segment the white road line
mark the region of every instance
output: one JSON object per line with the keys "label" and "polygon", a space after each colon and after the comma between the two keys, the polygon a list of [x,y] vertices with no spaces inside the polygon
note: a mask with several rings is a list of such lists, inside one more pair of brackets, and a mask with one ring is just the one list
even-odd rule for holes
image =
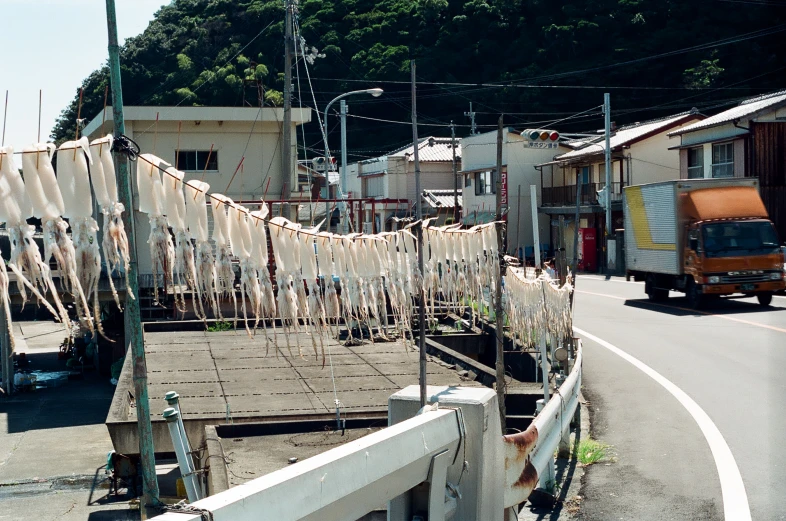
{"label": "white road line", "polygon": [[644,282],[638,281],[630,281],[622,279],[613,278],[609,278],[587,275],[578,275],[577,279],[581,280],[582,279],[599,280],[597,281],[611,282],[633,284],[644,284]]}
{"label": "white road line", "polygon": [[641,361],[615,346],[575,326],[574,331],[604,347],[627,361],[649,376],[663,387],[676,398],[696,421],[709,445],[714,458],[721,485],[724,510],[725,521],[751,521],[751,515],[744,483],[731,450],[717,427],[707,414],[698,404],[676,385],[656,371]]}

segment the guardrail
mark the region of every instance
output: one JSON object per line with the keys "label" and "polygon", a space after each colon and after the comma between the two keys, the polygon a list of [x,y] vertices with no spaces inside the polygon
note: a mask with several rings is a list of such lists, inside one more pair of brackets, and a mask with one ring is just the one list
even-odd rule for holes
{"label": "guardrail", "polygon": [[[430,510],[434,509],[435,519],[444,519],[446,476],[447,466],[455,461],[462,438],[460,414],[456,409],[443,409],[425,413],[321,454],[189,505],[191,512],[168,512],[153,518],[157,521],[202,521],[202,511],[210,512],[212,521],[274,520],[278,521],[308,519],[327,521],[354,520],[425,481],[431,482]],[[442,518],[438,517],[440,506],[443,510]]]}
{"label": "guardrail", "polygon": [[541,488],[548,489],[553,487],[554,475],[553,455],[560,442],[566,442],[569,435],[571,421],[575,414],[579,403],[578,397],[581,389],[582,363],[582,352],[580,339],[576,357],[571,373],[541,410],[527,429],[520,433],[503,436],[505,463],[505,484],[504,503],[506,508],[522,503],[539,484]]}

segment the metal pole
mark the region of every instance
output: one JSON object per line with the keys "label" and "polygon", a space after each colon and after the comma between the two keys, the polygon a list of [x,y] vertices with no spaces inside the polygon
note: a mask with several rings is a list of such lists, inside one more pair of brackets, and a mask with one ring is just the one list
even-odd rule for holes
{"label": "metal pole", "polygon": [[[2,356],[2,363],[0,366],[2,370],[3,390],[8,397],[14,393],[14,384],[13,379],[14,375],[13,368],[12,352],[10,348],[10,339],[8,331],[9,323],[8,325],[6,314],[4,309],[0,309],[0,356]],[[0,262],[5,262],[1,257]]]}
{"label": "metal pole", "polygon": [[574,290],[571,294],[570,298],[571,304],[571,313],[573,310],[574,299],[577,276],[578,248],[578,242],[580,222],[580,202],[582,193],[581,192],[581,173],[577,171],[576,180],[576,203],[574,228],[573,255],[571,270],[573,274],[573,286]]}
{"label": "metal pole", "polygon": [[[340,181],[342,189],[343,198],[346,199],[347,195],[347,176],[346,172],[347,162],[346,133],[346,123],[347,107],[346,102],[343,98],[340,102],[341,139],[341,177]],[[348,219],[344,219],[343,232],[345,235],[349,233],[349,224]]]}
{"label": "metal pole", "polygon": [[604,97],[605,140],[605,165],[606,175],[605,179],[606,187],[606,217],[605,250],[606,254],[605,265],[608,271],[608,254],[609,256],[608,243],[612,231],[611,200],[612,195],[611,184],[611,166],[610,161],[611,157],[610,142],[610,134],[611,130],[610,119],[610,94],[605,92]]}
{"label": "metal pole", "polygon": [[[521,186],[519,183],[518,187],[517,204],[517,243],[516,241],[517,247],[517,257],[519,253],[521,248],[521,219],[520,221],[521,214],[520,209],[521,211]],[[521,257],[524,258],[523,252]]]}
{"label": "metal pole", "polygon": [[537,198],[536,185],[530,185],[531,206],[531,210],[533,226],[534,253],[535,259],[535,267],[540,269],[541,265],[539,234],[538,216],[537,207]]}
{"label": "metal pole", "polygon": [[187,451],[178,422],[180,416],[177,410],[173,408],[167,408],[163,413],[163,417],[167,424],[183,481],[187,494],[189,503],[192,503],[200,499],[199,486],[190,456]]}
{"label": "metal pole", "polygon": [[[143,480],[143,503],[145,507],[156,506],[159,502],[159,491],[155,468],[155,461],[147,384],[147,374],[140,314],[137,257],[134,216],[134,207],[131,197],[131,182],[128,169],[127,156],[116,152],[114,158],[117,170],[118,188],[119,199],[126,209],[122,216],[125,228],[129,231],[128,236],[130,258],[127,281],[132,294],[138,298],[130,298],[126,292],[124,318],[125,340],[131,351],[140,455]],[[124,134],[125,130],[124,122],[122,90],[115,4],[115,0],[106,0],[108,35],[108,47],[114,123],[116,138]]]}
{"label": "metal pole", "polygon": [[454,199],[454,224],[460,223],[460,210],[458,201],[458,197],[460,186],[457,170],[456,150],[455,127],[452,120],[451,123],[451,138],[452,160],[452,169],[454,180],[454,186],[455,190]]}
{"label": "metal pole", "polygon": [[[286,0],[285,11],[285,45],[283,113],[282,141],[282,192],[281,197],[286,200],[290,199],[293,185],[292,176],[292,137],[291,126],[292,122],[291,107],[292,61],[292,43],[293,39],[292,32],[292,12],[294,8],[292,0]],[[286,185],[286,194],[283,189]]]}
{"label": "metal pole", "polygon": [[502,305],[502,278],[504,274],[503,252],[504,236],[504,230],[502,200],[502,163],[503,141],[503,115],[500,115],[498,121],[496,158],[496,224],[497,239],[499,251],[500,272],[497,274],[495,292],[495,316],[496,322],[495,326],[496,338],[496,389],[502,432],[506,434],[505,377],[504,354],[504,319]]}
{"label": "metal pole", "polygon": [[[417,228],[417,246],[419,278],[420,283],[417,289],[419,304],[418,308],[419,334],[418,342],[419,348],[419,368],[420,402],[422,408],[427,402],[427,363],[425,345],[426,324],[425,313],[425,296],[423,284],[424,276],[423,228],[421,223]],[[411,59],[411,66],[412,129],[414,153],[415,193],[416,217],[417,221],[422,221],[422,200],[421,175],[419,161],[419,146],[417,124],[416,85],[416,67],[415,60]]]}

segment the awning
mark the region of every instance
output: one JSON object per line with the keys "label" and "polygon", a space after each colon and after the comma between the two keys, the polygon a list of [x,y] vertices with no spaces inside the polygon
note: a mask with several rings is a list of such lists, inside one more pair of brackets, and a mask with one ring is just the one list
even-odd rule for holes
{"label": "awning", "polygon": [[467,215],[462,218],[462,224],[468,226],[472,226],[480,224],[484,224],[492,222],[496,220],[496,213],[488,211],[482,211],[480,212],[471,212]]}
{"label": "awning", "polygon": [[[495,162],[494,164],[487,165],[473,168],[459,171],[458,174],[469,174],[473,173],[486,171],[495,170],[497,166]],[[508,166],[503,163],[502,168],[504,169]]]}

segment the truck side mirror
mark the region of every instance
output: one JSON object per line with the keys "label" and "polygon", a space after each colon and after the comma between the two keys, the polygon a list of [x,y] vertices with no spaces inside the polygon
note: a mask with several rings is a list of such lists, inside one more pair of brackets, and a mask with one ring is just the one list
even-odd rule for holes
{"label": "truck side mirror", "polygon": [[698,251],[698,239],[694,237],[689,239],[689,248],[694,251]]}

